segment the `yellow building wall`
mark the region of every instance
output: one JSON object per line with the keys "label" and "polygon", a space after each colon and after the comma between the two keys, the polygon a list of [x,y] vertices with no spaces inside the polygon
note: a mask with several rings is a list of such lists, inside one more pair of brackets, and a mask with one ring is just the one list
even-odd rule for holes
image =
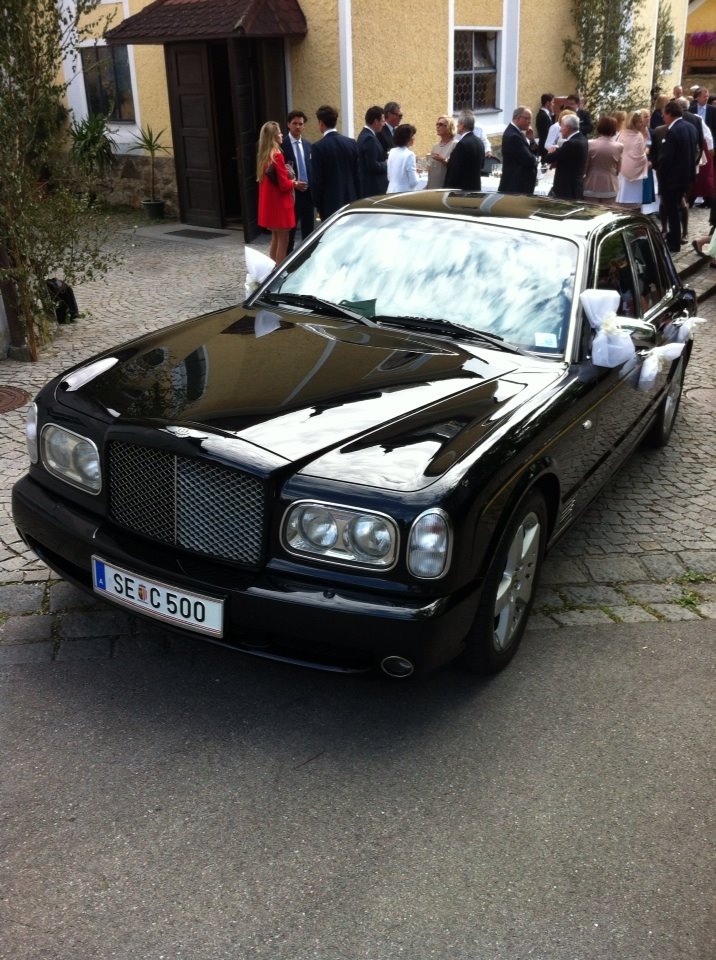
{"label": "yellow building wall", "polygon": [[455,27],[464,26],[474,27],[493,26],[498,27],[502,25],[503,17],[503,5],[502,0],[456,0],[454,7]]}
{"label": "yellow building wall", "polygon": [[545,4],[527,3],[523,1],[520,12],[520,55],[518,79],[518,105],[528,106],[535,114],[540,107],[540,98],[543,93],[551,92],[557,97],[564,97],[575,91],[575,81],[564,65],[562,39],[566,32],[558,26],[568,24],[565,4],[559,0],[545,0]]}
{"label": "yellow building wall", "polygon": [[300,4],[308,24],[308,32],[303,39],[289,41],[289,57],[291,76],[292,96],[287,108],[302,110],[309,119],[304,133],[309,141],[318,139],[320,135],[315,115],[316,108],[324,104],[335,106],[339,111],[339,131],[343,126],[343,119],[340,115],[341,99],[338,4],[336,0],[301,0]]}
{"label": "yellow building wall", "polygon": [[[389,13],[390,29],[381,29],[380,25],[386,22],[385,0],[353,0],[354,128],[356,136],[363,127],[366,108],[395,100],[401,104],[405,122],[413,124],[417,130],[414,150],[418,156],[426,155],[436,141],[435,120],[448,108],[448,65],[449,24],[447,3],[437,3],[433,0],[414,0],[409,4],[395,4]],[[410,40],[404,45],[403,38]]]}
{"label": "yellow building wall", "polygon": [[[155,133],[167,129],[162,140],[171,152],[170,117],[166,73],[163,47],[152,45],[134,45],[131,49],[133,53],[137,81],[135,107],[138,124],[144,127],[149,125]],[[129,0],[130,16],[135,14],[148,5],[151,0]]]}
{"label": "yellow building wall", "polygon": [[[686,32],[690,33],[705,32],[716,32],[716,0],[705,0],[692,12],[688,16]],[[713,83],[714,87],[716,87],[716,82]]]}

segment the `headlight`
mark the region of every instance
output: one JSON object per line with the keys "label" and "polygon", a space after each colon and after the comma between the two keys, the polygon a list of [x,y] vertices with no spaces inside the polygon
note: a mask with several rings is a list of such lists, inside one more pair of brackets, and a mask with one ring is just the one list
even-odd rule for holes
{"label": "headlight", "polygon": [[41,436],[41,452],[43,462],[48,471],[69,483],[93,493],[98,493],[101,488],[101,474],[98,450],[94,443],[86,438],[58,426],[49,424],[43,428]]}
{"label": "headlight", "polygon": [[322,503],[301,502],[293,505],[288,512],[284,526],[284,544],[291,552],[312,555],[339,562],[376,566],[385,569],[394,564],[397,551],[398,537],[396,525],[392,519],[384,515],[363,512],[347,507]]}
{"label": "headlight", "polygon": [[31,403],[27,414],[25,430],[27,451],[30,459],[32,463],[37,463],[38,459],[37,426],[37,407],[35,403]]}
{"label": "headlight", "polygon": [[416,519],[411,529],[408,543],[407,562],[408,568],[413,575],[425,579],[435,579],[441,577],[445,572],[449,563],[451,546],[451,533],[447,516],[442,510],[435,509],[427,511]]}

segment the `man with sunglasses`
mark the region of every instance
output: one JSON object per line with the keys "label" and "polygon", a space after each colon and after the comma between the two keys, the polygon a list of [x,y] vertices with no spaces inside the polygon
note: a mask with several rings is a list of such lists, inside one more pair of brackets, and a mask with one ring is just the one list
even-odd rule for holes
{"label": "man with sunglasses", "polygon": [[393,138],[395,130],[402,121],[403,115],[400,104],[393,101],[385,103],[384,114],[385,123],[382,129],[377,135],[379,140],[382,144],[385,151],[385,157],[387,158],[388,153],[393,146]]}

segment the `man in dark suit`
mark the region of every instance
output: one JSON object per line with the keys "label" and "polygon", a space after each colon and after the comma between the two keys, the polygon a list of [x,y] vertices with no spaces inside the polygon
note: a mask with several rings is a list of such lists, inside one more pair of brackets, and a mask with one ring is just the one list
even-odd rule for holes
{"label": "man in dark suit", "polygon": [[681,235],[681,210],[683,197],[693,179],[697,153],[697,144],[692,127],[683,120],[683,109],[677,101],[671,101],[664,107],[664,114],[668,129],[665,137],[659,148],[657,172],[662,202],[668,225],[667,242],[670,250],[675,253],[680,251]]}
{"label": "man in dark suit", "polygon": [[552,196],[561,199],[581,199],[583,195],[583,179],[587,161],[588,151],[587,139],[580,131],[579,117],[572,114],[562,118],[560,131],[563,141],[561,146],[552,149],[548,156],[548,162],[555,170]]}
{"label": "man in dark suit", "polygon": [[485,158],[485,149],[481,140],[474,135],[474,116],[472,112],[465,110],[458,115],[457,126],[461,138],[454,148],[449,158],[446,172],[445,187],[449,189],[472,191],[481,191],[481,173]]}
{"label": "man in dark suit", "polygon": [[565,105],[567,108],[575,111],[580,121],[579,129],[581,134],[586,137],[593,131],[594,124],[590,113],[580,105],[580,96],[573,94],[567,97]]}
{"label": "man in dark suit", "polygon": [[394,101],[386,103],[383,110],[385,123],[382,129],[378,135],[379,140],[383,146],[384,150],[385,158],[387,158],[388,153],[393,146],[393,138],[395,131],[402,121],[403,115],[400,104]]}
{"label": "man in dark suit", "polygon": [[313,144],[311,163],[311,186],[313,198],[321,219],[324,220],[337,210],[358,198],[360,193],[358,177],[358,149],[355,141],[338,133],[336,127],[338,116],[337,108],[324,104],[315,112],[323,138]]}
{"label": "man in dark suit", "polygon": [[302,241],[308,236],[315,226],[315,209],[310,189],[311,145],[302,135],[307,118],[301,110],[293,110],[288,114],[287,123],[289,134],[283,140],[281,148],[287,163],[291,163],[297,181],[294,196],[296,227],[290,230],[287,250],[289,254],[294,248],[297,228],[300,226]]}
{"label": "man in dark suit", "polygon": [[536,118],[536,123],[539,152],[540,157],[544,159],[547,155],[545,144],[546,139],[550,128],[555,121],[553,109],[554,97],[553,93],[546,93],[541,95],[541,106]]}
{"label": "man in dark suit", "polygon": [[521,106],[515,109],[511,122],[504,131],[502,139],[502,174],[498,189],[499,193],[523,194],[532,195],[536,184],[538,160],[538,148],[531,125],[532,121],[532,113],[528,108]]}
{"label": "man in dark suit", "polygon": [[378,138],[384,124],[384,110],[378,106],[372,106],[365,113],[365,126],[357,138],[360,191],[361,197],[385,194],[388,186],[387,165],[383,146]]}

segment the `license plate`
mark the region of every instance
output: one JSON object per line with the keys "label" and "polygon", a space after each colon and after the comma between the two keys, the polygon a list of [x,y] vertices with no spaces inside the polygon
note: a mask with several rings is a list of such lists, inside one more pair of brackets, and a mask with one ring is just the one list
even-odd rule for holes
{"label": "license plate", "polygon": [[197,632],[217,637],[223,637],[223,601],[178,589],[174,586],[141,576],[111,564],[95,556],[92,560],[93,582],[95,592],[117,603],[144,614]]}

